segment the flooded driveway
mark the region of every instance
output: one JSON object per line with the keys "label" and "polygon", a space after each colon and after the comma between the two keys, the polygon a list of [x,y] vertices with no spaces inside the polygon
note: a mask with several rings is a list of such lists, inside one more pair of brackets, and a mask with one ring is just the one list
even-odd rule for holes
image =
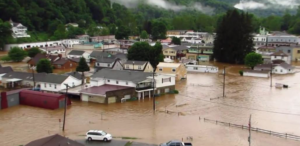
{"label": "flooded driveway", "polygon": [[[14,146],[24,144],[32,140],[56,133],[63,134],[74,139],[82,139],[87,131],[91,129],[102,129],[107,131],[116,137],[134,137],[139,138],[135,141],[157,144],[174,139],[180,140],[190,136],[193,137],[193,144],[198,146],[202,145],[217,146],[235,146],[248,145],[248,131],[236,128],[214,124],[209,122],[199,121],[199,117],[204,118],[243,125],[248,125],[249,115],[252,114],[252,126],[278,132],[300,135],[300,73],[273,77],[273,84],[278,83],[283,83],[289,85],[289,89],[282,89],[270,88],[270,79],[238,76],[238,71],[243,67],[237,66],[227,65],[226,88],[226,97],[212,100],[210,98],[223,97],[222,84],[223,78],[222,74],[215,74],[193,73],[188,74],[188,78],[177,83],[178,95],[167,95],[157,98],[157,111],[154,116],[152,109],[152,99],[145,98],[145,101],[139,101],[104,105],[93,103],[86,103],[74,100],[72,106],[67,108],[66,131],[61,133],[61,126],[58,120],[63,118],[63,109],[54,111],[25,106],[19,106],[0,111],[0,146]],[[252,132],[252,146],[280,146],[284,145],[293,146],[299,146],[300,142],[281,138],[262,133]],[[178,112],[182,114],[162,112],[166,110]],[[217,66],[221,67],[224,65],[220,64]]]}

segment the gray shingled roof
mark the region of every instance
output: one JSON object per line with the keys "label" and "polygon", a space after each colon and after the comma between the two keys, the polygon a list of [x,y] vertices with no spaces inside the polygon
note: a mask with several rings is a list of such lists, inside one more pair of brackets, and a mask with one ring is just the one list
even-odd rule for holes
{"label": "gray shingled roof", "polygon": [[62,136],[57,134],[43,138],[35,140],[25,145],[28,146],[85,146],[82,144],[77,142]]}
{"label": "gray shingled roof", "polygon": [[65,75],[69,76],[69,75],[74,77],[80,80],[82,80],[82,74],[81,74],[77,72],[68,72],[70,73],[65,73]]}
{"label": "gray shingled roof", "polygon": [[137,83],[146,80],[147,78],[148,77],[152,75],[152,73],[148,73],[135,71],[121,70],[101,69],[103,70],[100,70],[91,76],[93,78],[102,78],[111,79],[127,81],[131,81]]}
{"label": "gray shingled roof", "polygon": [[284,62],[285,63],[280,63],[282,64],[278,65],[288,70],[290,69],[294,69],[295,68],[291,65]]}
{"label": "gray shingled roof", "polygon": [[123,64],[127,64],[134,65],[132,64],[137,65],[143,65],[149,61],[138,61],[128,60]]}
{"label": "gray shingled roof", "polygon": [[72,50],[72,51],[67,54],[70,55],[82,55],[86,52],[84,51],[76,50]]}
{"label": "gray shingled roof", "polygon": [[[256,66],[255,65],[254,70],[271,70],[272,64],[260,64]],[[274,65],[273,66],[274,68]]]}
{"label": "gray shingled roof", "polygon": [[90,55],[90,57],[94,58],[103,57],[101,56],[105,57],[108,57],[110,54],[106,52],[98,51],[93,51]]}
{"label": "gray shingled roof", "polygon": [[[51,83],[60,84],[64,82],[68,77],[67,75],[50,74],[44,73],[34,73],[35,81],[40,82]],[[7,78],[11,79],[15,78],[25,80],[33,80],[33,78],[32,73],[22,72],[10,72],[6,74],[1,78]]]}
{"label": "gray shingled roof", "polygon": [[9,73],[9,72],[13,72],[13,71],[12,67],[9,66],[5,67],[1,67],[0,65],[0,74]]}

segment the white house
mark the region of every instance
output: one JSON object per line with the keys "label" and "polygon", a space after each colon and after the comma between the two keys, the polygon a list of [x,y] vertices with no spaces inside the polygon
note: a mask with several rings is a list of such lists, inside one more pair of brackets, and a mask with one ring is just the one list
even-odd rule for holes
{"label": "white house", "polygon": [[70,88],[71,87],[75,87],[81,85],[82,80],[71,75],[61,75],[55,74],[39,73],[31,74],[33,73],[21,72],[10,72],[2,76],[2,83],[4,87],[9,88],[22,87],[32,87],[34,84],[34,80],[36,84],[36,87],[41,89],[42,91],[57,92],[66,89],[66,85],[64,84],[68,84]]}
{"label": "white house", "polygon": [[[153,74],[151,73],[140,72],[136,71],[118,70],[102,69],[91,76],[91,81],[90,79],[91,86],[113,85],[129,87],[134,87],[137,93],[138,98],[140,99],[146,97],[151,97],[151,93],[153,90]],[[155,93],[158,94],[167,93],[175,89],[175,75],[167,75],[157,74],[154,76],[155,82]]]}
{"label": "white house", "polygon": [[261,64],[254,67],[254,71],[270,71],[272,68],[272,73],[277,74],[286,74],[295,73],[295,71],[294,67],[289,64],[285,63],[286,62],[282,62],[278,64]]}
{"label": "white house", "polygon": [[68,48],[73,48],[73,45],[76,45],[80,44],[80,40],[78,39],[66,39],[62,40],[62,45],[63,43],[65,47]]}
{"label": "white house", "polygon": [[39,49],[47,53],[48,54],[59,54],[67,52],[66,51],[65,47],[59,46],[56,47],[57,46],[51,47],[41,48]]}
{"label": "white house", "polygon": [[12,27],[12,34],[13,32],[12,36],[15,38],[18,38],[29,37],[31,36],[27,34],[27,27],[26,27],[20,23],[16,23],[11,20],[10,19],[10,23]]}
{"label": "white house", "polygon": [[82,57],[86,59],[86,62],[90,62],[90,54],[84,51],[78,50],[74,50],[70,51],[67,55],[67,58],[71,58],[69,59],[76,58],[81,58]]}
{"label": "white house", "polygon": [[279,52],[276,52],[270,55],[271,57],[271,62],[278,61],[283,61],[289,64],[291,63],[291,56],[290,56],[286,54],[282,51],[277,51]]}
{"label": "white house", "polygon": [[44,42],[37,42],[29,43],[15,44],[11,44],[5,45],[5,50],[8,51],[12,48],[14,47],[18,47],[22,49],[29,49],[33,47],[43,48],[46,47],[44,48],[48,47],[52,47],[57,46],[55,47],[62,46],[62,41],[46,41]]}

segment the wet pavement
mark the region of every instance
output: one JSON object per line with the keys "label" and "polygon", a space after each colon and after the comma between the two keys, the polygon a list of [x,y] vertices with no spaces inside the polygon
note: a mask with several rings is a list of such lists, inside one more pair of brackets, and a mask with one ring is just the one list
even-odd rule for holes
{"label": "wet pavement", "polygon": [[[61,124],[58,120],[63,118],[63,110],[48,110],[25,106],[20,106],[14,107],[0,111],[0,146],[14,146],[28,143],[29,141],[57,133],[70,137],[72,139],[82,139],[82,135],[87,131],[91,129],[105,130],[115,136],[120,137],[134,137],[138,138],[136,142],[159,144],[173,139],[184,140],[188,137],[193,137],[193,145],[226,146],[233,146],[248,145],[248,131],[236,128],[214,124],[209,122],[199,121],[199,117],[243,125],[248,125],[249,115],[252,114],[252,126],[278,132],[300,135],[300,73],[289,75],[275,75],[273,78],[273,86],[276,83],[283,83],[289,85],[289,89],[277,89],[274,87],[270,88],[270,79],[263,78],[243,77],[239,76],[237,72],[244,67],[235,65],[226,65],[227,67],[225,98],[210,100],[211,98],[222,97],[223,93],[223,89],[222,82],[223,78],[222,74],[194,73],[189,73],[187,80],[178,81],[176,88],[181,92],[177,95],[167,95],[157,98],[157,111],[154,116],[152,106],[152,99],[147,99],[140,101],[104,105],[93,103],[87,103],[73,100],[73,105],[67,108],[66,131],[61,133]],[[276,137],[271,135],[256,132],[252,132],[252,146],[280,146],[284,145],[291,146],[299,146],[300,142]],[[216,64],[221,68],[225,65],[223,64]],[[168,113],[164,112],[166,110],[173,111]],[[172,112],[180,112],[180,115]]]}

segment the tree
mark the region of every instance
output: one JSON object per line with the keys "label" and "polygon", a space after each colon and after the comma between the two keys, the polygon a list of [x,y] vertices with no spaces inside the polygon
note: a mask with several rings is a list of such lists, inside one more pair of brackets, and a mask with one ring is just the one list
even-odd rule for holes
{"label": "tree", "polygon": [[3,22],[0,18],[0,49],[4,50],[4,45],[8,43],[12,38],[12,36],[11,25],[7,22]]}
{"label": "tree", "polygon": [[67,37],[67,33],[64,25],[63,24],[59,24],[57,27],[56,31],[55,31],[53,36],[52,39],[54,40],[58,40],[65,39]]}
{"label": "tree", "polygon": [[36,70],[38,73],[51,73],[53,72],[53,68],[50,61],[47,59],[43,59],[39,60],[37,65]]}
{"label": "tree", "polygon": [[264,63],[263,62],[262,55],[254,52],[250,52],[252,53],[247,54],[245,58],[245,65],[249,67],[251,67],[252,70],[256,65]]}
{"label": "tree", "polygon": [[163,57],[162,50],[162,46],[160,43],[156,43],[153,47],[148,44],[150,43],[142,42],[137,42],[129,49],[128,54],[128,59],[131,60],[145,61],[149,61],[155,70],[159,62],[163,61],[164,55]]}
{"label": "tree", "polygon": [[217,32],[216,37],[214,41],[214,46],[213,50],[214,52],[213,56],[216,60],[220,62],[233,63],[243,63],[244,61],[245,56],[252,51],[253,51],[253,35],[252,37],[253,30],[251,18],[249,15],[242,12],[240,13],[236,10],[229,10],[223,18],[222,16],[220,23],[217,28]]}
{"label": "tree", "polygon": [[141,32],[140,38],[143,39],[148,39],[149,38],[148,34],[145,30]]}
{"label": "tree", "polygon": [[84,84],[84,80],[85,80],[84,76],[84,72],[86,71],[90,71],[90,69],[85,59],[86,58],[81,57],[78,65],[76,69],[77,72],[82,72],[82,86]]}
{"label": "tree", "polygon": [[38,47],[34,47],[30,49],[27,51],[28,56],[32,58],[38,54],[42,52],[41,51]]}
{"label": "tree", "polygon": [[74,38],[77,36],[75,35],[80,35],[85,34],[85,32],[82,28],[70,26],[68,26],[67,29],[68,29],[67,34],[68,34],[68,38]]}
{"label": "tree", "polygon": [[130,31],[129,28],[122,25],[123,26],[118,27],[118,28],[115,35],[116,39],[128,39],[129,35],[130,35]]}
{"label": "tree", "polygon": [[160,39],[164,39],[166,38],[166,34],[167,28],[165,24],[163,22],[159,21],[154,21],[152,25],[152,38],[155,40]]}
{"label": "tree", "polygon": [[181,45],[181,41],[180,38],[174,37],[172,39],[172,43],[176,45]]}
{"label": "tree", "polygon": [[8,53],[9,58],[13,61],[18,62],[22,61],[27,55],[27,52],[22,49],[17,47],[13,47]]}

